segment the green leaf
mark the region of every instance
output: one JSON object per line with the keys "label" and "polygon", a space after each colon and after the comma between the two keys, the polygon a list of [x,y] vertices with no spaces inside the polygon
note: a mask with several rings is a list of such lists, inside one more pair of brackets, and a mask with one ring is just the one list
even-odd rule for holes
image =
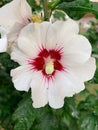
{"label": "green leaf", "polygon": [[77,114],[77,112],[75,106],[74,100],[73,98],[69,99],[66,99],[66,104],[63,108],[56,110],[53,109],[48,106],[48,105],[42,108],[36,109],[34,109],[32,105],[32,101],[30,97],[30,93],[26,93],[28,94],[24,94],[23,99],[18,105],[18,107],[13,115],[14,129],[15,130],[57,130],[61,129],[62,130],[76,130],[77,128],[77,124],[75,118]]}
{"label": "green leaf", "polygon": [[30,128],[34,128],[34,121],[41,118],[45,112],[46,114],[48,110],[48,108],[46,107],[38,109],[34,109],[32,105],[32,101],[30,97],[31,94],[30,93],[26,93],[25,95],[24,93],[23,100],[22,99],[18,105],[18,108],[16,110],[13,115],[13,121],[15,125],[14,126],[14,130],[30,130]]}
{"label": "green leaf", "polygon": [[0,67],[1,69],[7,71],[5,72],[10,73],[10,70],[19,66],[18,63],[15,62],[10,59],[10,55],[6,53],[2,53],[1,55],[0,53]]}
{"label": "green leaf", "polygon": [[13,120],[15,124],[14,129],[15,130],[29,130],[33,123],[35,118],[33,111],[32,102],[29,95],[27,94],[28,95],[23,95],[25,96],[21,102],[19,103],[18,107],[13,115]]}
{"label": "green leaf", "polygon": [[89,113],[85,114],[86,115],[83,114],[81,118],[80,130],[98,130],[98,116],[96,116],[92,113],[87,114]]}
{"label": "green leaf", "polygon": [[98,97],[96,93],[96,95],[92,94],[89,94],[85,100],[79,103],[78,107],[79,113],[79,121],[78,119],[80,130],[97,130],[98,128],[98,119],[97,121],[98,117]]}
{"label": "green leaf", "polygon": [[33,125],[31,130],[58,130],[58,126],[59,124],[58,120],[56,116],[54,116],[49,112],[50,113],[46,113],[40,118],[34,122],[36,124]]}
{"label": "green leaf", "polygon": [[[41,5],[38,5],[37,4],[35,0],[27,0],[30,5],[32,9],[32,13],[35,13],[41,11],[42,8]],[[41,0],[40,3],[41,4]]]}
{"label": "green leaf", "polygon": [[53,16],[55,19],[62,20],[60,19],[65,20],[65,13],[60,11],[56,11],[53,13]]}
{"label": "green leaf", "polygon": [[65,12],[72,18],[76,20],[81,18],[81,16],[82,18],[85,13],[93,13],[97,19],[98,17],[98,7],[97,9],[98,5],[98,2],[97,4],[96,2],[97,5],[95,5],[95,3],[91,2],[88,1],[90,0],[74,0],[76,1],[68,2],[64,2],[58,5],[56,8],[57,9],[63,10]]}
{"label": "green leaf", "polygon": [[8,74],[2,70],[0,70],[0,125],[1,123],[3,127],[7,129],[5,130],[12,130],[11,127],[12,129],[11,122],[12,124],[11,119],[12,114],[16,107],[17,102],[19,101],[21,97],[19,92],[17,92],[14,88],[10,78]]}
{"label": "green leaf", "polygon": [[95,110],[97,106],[98,108],[98,97],[96,95],[90,94],[86,99],[85,101],[80,102],[79,107],[78,105],[78,109],[83,110],[81,111],[85,110],[83,111],[90,110],[92,111]]}
{"label": "green leaf", "polygon": [[7,3],[8,3],[13,0],[0,0],[0,7],[1,7]]}
{"label": "green leaf", "polygon": [[95,16],[98,18],[96,15],[98,15],[98,2],[91,2],[92,5],[92,10],[95,10],[96,11],[96,15]]}
{"label": "green leaf", "polygon": [[[32,105],[32,101],[30,97],[30,93],[26,93],[28,94],[24,94],[23,99],[19,104],[18,107],[13,115],[13,121],[15,125],[14,126],[14,130],[45,130],[43,129],[47,130],[51,130],[51,125],[54,124],[55,120],[53,121],[53,117],[51,117],[52,115],[50,113],[50,108],[46,106],[46,107],[38,109],[34,109]],[[54,126],[58,123],[55,123],[56,124],[52,126]]]}
{"label": "green leaf", "polygon": [[13,113],[14,109],[15,110],[17,102],[21,99],[21,96],[19,92],[15,90],[13,84],[11,80],[10,74],[8,73],[10,73],[10,69],[16,67],[13,65],[15,65],[13,61],[9,59],[11,58],[10,57],[7,53],[3,53],[1,54],[0,55],[0,124],[7,130],[12,130],[12,126],[11,117]]}

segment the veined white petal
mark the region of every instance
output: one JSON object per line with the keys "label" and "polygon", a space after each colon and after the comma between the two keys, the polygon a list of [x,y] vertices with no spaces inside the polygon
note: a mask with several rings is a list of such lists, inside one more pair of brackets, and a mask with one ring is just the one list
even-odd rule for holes
{"label": "veined white petal", "polygon": [[23,19],[23,23],[25,19],[25,23],[28,23],[28,19],[30,19],[32,15],[32,10],[30,6],[27,1],[28,0],[20,0],[21,2],[21,9],[20,7],[21,11],[21,15]]}
{"label": "veined white petal", "polygon": [[75,74],[73,75],[77,75],[75,76],[79,77],[80,80],[84,82],[89,80],[93,78],[96,68],[95,58],[93,58],[91,57],[88,61],[83,64],[73,64],[75,65],[70,64],[69,66],[69,70],[73,73]]}
{"label": "veined white petal", "polygon": [[68,41],[63,45],[64,49],[63,47],[63,53],[64,51],[63,56],[64,56],[62,60],[63,60],[64,58],[65,62],[78,63],[83,63],[87,61],[90,57],[91,55],[91,51],[92,49],[89,41],[88,40],[88,39],[81,35],[72,35]]}
{"label": "veined white petal", "polygon": [[50,82],[49,85],[48,97],[49,101],[49,105],[53,108],[57,109],[62,107],[64,103],[64,98],[66,97],[70,97],[77,93],[78,93],[83,90],[84,90],[85,86],[84,86],[83,82],[82,82],[74,75],[69,72],[57,72],[55,77],[54,77],[53,81]]}
{"label": "veined white petal", "polygon": [[18,45],[14,44],[12,50],[13,50],[11,54],[11,59],[17,62],[21,65],[29,64],[28,63],[28,61],[29,57],[22,52],[17,46]]}
{"label": "veined white petal", "polygon": [[8,34],[7,33],[8,41],[12,43],[13,42],[17,41],[17,39],[19,35],[21,30],[24,26],[24,25],[19,23],[15,23]]}
{"label": "veined white petal", "polygon": [[48,22],[43,22],[42,24],[36,23],[32,24],[34,23],[32,23],[23,28],[19,36],[18,41],[18,47],[25,53],[29,56],[33,58],[33,57],[37,56],[37,55],[42,47],[45,43],[43,42],[45,42],[45,38],[47,34],[48,26],[51,24]]}
{"label": "veined white petal", "polygon": [[28,91],[30,87],[30,83],[32,79],[32,75],[33,73],[30,68],[29,65],[23,65],[25,66],[21,66],[15,69],[11,70],[11,72],[12,80],[16,89],[20,91]]}
{"label": "veined white petal", "polygon": [[31,97],[33,101],[33,107],[36,108],[44,107],[48,102],[48,97],[47,99],[48,94],[47,96],[48,89],[47,91],[48,83],[44,81],[46,80],[44,79],[42,74],[40,72],[36,72],[34,73],[33,74],[33,79],[32,77],[31,87],[32,97]]}
{"label": "veined white petal", "polygon": [[47,41],[45,40],[47,40],[46,37],[47,39],[48,30],[51,25],[51,23],[49,22],[43,22],[40,24],[40,28],[41,38],[41,43],[45,46]]}
{"label": "veined white petal", "polygon": [[[49,86],[50,85],[49,87],[48,94],[49,105],[53,108],[56,109],[63,107],[64,103],[64,97],[62,97],[62,96],[59,91],[60,91],[60,87],[58,91],[56,87],[58,86],[53,86],[56,84],[54,82],[50,82]],[[60,86],[62,87],[61,84]]]}
{"label": "veined white petal", "polygon": [[79,31],[79,27],[77,23],[74,21],[69,19],[66,21],[57,21],[52,24],[51,25],[48,30],[47,35],[46,47],[49,49],[56,48],[57,46],[57,48],[61,46],[64,42],[66,42],[69,37],[70,39],[70,35],[77,34]]}
{"label": "veined white petal", "polygon": [[25,22],[26,24],[28,17],[29,19],[32,14],[31,8],[30,7],[26,0],[13,0],[13,1],[0,8],[0,25],[4,26],[5,27],[10,29],[16,22],[23,24],[25,24]]}
{"label": "veined white petal", "polygon": [[0,37],[1,35],[0,42],[0,52],[5,52],[7,49],[8,44],[7,37],[7,32],[4,28],[0,27]]}

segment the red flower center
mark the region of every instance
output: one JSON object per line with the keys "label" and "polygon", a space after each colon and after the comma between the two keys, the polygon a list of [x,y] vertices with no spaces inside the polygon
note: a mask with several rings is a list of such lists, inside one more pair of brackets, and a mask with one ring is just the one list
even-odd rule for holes
{"label": "red flower center", "polygon": [[37,57],[29,61],[29,64],[31,64],[34,70],[41,71],[42,71],[43,75],[47,77],[50,77],[54,75],[56,71],[56,70],[61,71],[64,69],[64,68],[60,62],[60,61],[62,57],[62,49],[56,50],[54,49],[48,50],[44,48],[42,49],[41,50],[37,56]]}

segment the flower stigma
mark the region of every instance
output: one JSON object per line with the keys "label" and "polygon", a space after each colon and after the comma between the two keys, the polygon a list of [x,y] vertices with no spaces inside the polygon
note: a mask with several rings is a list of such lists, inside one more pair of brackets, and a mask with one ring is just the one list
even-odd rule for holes
{"label": "flower stigma", "polygon": [[54,65],[52,61],[50,61],[46,63],[45,67],[45,71],[47,75],[51,75],[54,71]]}

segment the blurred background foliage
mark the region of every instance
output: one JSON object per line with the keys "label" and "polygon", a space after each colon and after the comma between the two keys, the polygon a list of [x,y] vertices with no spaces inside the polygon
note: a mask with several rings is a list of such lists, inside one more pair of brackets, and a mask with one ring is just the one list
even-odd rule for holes
{"label": "blurred background foliage", "polygon": [[[81,25],[80,26],[80,33],[84,35],[88,38],[91,43],[92,47],[92,54],[95,58],[96,56],[96,61],[97,67],[95,75],[93,79],[86,83],[86,89],[80,93],[70,98],[65,98],[65,103],[62,109],[55,110],[51,108],[47,105],[46,107],[38,109],[34,109],[32,106],[32,102],[30,96],[30,90],[28,93],[24,92],[20,92],[16,90],[15,89],[11,80],[10,74],[10,70],[18,66],[18,64],[11,60],[9,54],[5,53],[0,54],[0,130],[98,130],[98,23],[96,19],[96,22],[90,22],[90,27],[84,31]],[[65,11],[71,18],[76,19],[80,19],[84,14],[89,12],[94,14],[97,19],[98,17],[98,6],[95,6],[96,3],[89,2],[89,0],[55,0],[49,2],[49,7],[53,12],[53,16],[57,19],[65,19]],[[28,1],[31,6],[33,12],[38,12],[42,11],[42,7],[44,0],[39,1],[29,0]],[[12,0],[0,0],[0,6],[2,6],[7,3],[11,1]]]}

